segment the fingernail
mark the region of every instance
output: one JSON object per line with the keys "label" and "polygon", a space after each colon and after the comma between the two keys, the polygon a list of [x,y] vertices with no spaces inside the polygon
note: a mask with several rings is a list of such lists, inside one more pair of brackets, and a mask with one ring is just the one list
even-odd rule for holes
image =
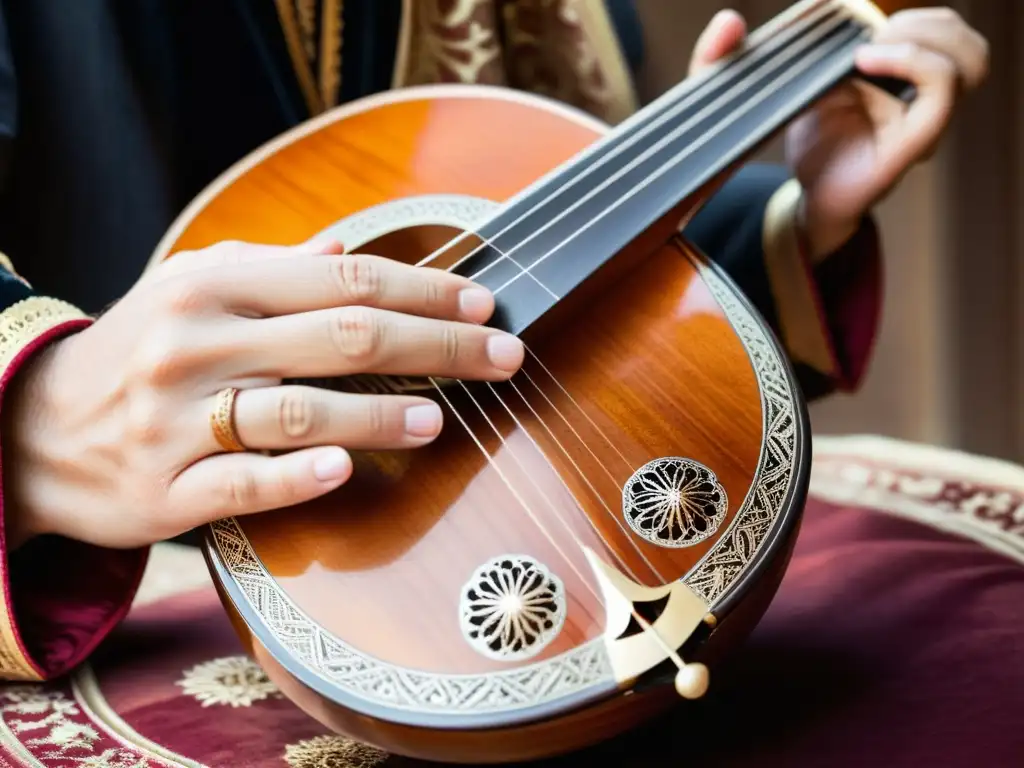
{"label": "fingernail", "polygon": [[462,290],[459,295],[459,305],[461,313],[469,318],[483,320],[487,319],[492,309],[492,295],[484,289],[475,287]]}
{"label": "fingernail", "polygon": [[317,480],[324,482],[337,481],[344,478],[350,470],[350,458],[344,450],[339,448],[326,450],[314,461],[314,474]]}
{"label": "fingernail", "polygon": [[410,407],[405,411],[405,424],[407,433],[417,437],[429,437],[437,434],[440,429],[442,420],[442,414],[438,405],[432,403]]}
{"label": "fingernail", "polygon": [[522,363],[523,357],[523,347],[521,342],[517,337],[502,333],[491,335],[487,342],[487,350],[490,361],[498,368],[505,371],[516,371]]}

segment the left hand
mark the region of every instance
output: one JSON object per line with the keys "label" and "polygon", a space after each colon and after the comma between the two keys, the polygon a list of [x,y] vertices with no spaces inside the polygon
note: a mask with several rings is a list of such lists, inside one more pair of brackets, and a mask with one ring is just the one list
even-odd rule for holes
{"label": "left hand", "polygon": [[[929,157],[946,130],[959,97],[982,83],[988,71],[988,46],[986,40],[949,7],[906,10],[892,15],[870,44],[862,47],[857,55],[857,68],[865,75],[893,77],[912,82],[918,93],[909,107],[888,94],[862,82],[850,80],[829,93],[788,128],[785,139],[787,160],[803,189],[802,228],[815,262],[838,249],[857,231],[863,218],[915,164]],[[743,17],[732,11],[722,11],[711,21],[698,42],[691,61],[691,75],[724,56],[741,43],[747,33]]]}

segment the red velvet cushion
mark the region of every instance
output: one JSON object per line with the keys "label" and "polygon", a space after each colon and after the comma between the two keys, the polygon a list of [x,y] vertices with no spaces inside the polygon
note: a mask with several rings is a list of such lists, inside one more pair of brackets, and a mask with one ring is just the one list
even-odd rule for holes
{"label": "red velvet cushion", "polygon": [[[672,716],[608,745],[557,761],[559,765],[803,767],[932,766],[1010,768],[1024,765],[1024,543],[1024,469],[943,452],[933,452],[887,441],[819,440],[812,499],[790,571],[763,623],[729,669],[715,673],[707,699],[695,705],[684,703]],[[35,688],[0,688],[0,715],[19,744],[47,765],[63,766],[104,752],[161,765],[139,735],[174,753],[210,766],[350,766],[374,763],[374,753],[331,736],[276,695],[257,668],[246,662],[210,588],[136,609],[95,659],[98,687],[87,673],[76,678],[78,702],[68,681],[49,686],[44,700]],[[46,740],[61,723],[65,732],[80,734],[61,750]],[[387,765],[409,765],[409,761],[390,759]]]}

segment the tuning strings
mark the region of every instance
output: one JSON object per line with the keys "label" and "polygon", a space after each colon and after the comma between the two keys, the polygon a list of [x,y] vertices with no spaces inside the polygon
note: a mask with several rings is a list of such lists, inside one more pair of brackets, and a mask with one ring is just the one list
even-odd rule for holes
{"label": "tuning strings", "polygon": [[[509,256],[603,191],[646,160],[667,154],[674,162],[664,163],[652,180],[672,169],[771,95],[771,91],[762,88],[759,98],[746,101],[738,111],[730,111],[730,103],[747,90],[771,81],[778,88],[807,69],[795,69],[788,78],[776,80],[771,73],[787,62],[802,55],[841,28],[847,20],[841,16],[831,24],[820,23],[835,15],[835,10],[824,6],[765,45],[733,63],[728,71],[727,86],[717,87],[717,80],[706,83],[706,87],[693,90],[684,98],[675,100],[655,118],[642,124],[639,130],[625,131],[620,142],[605,156],[584,165],[582,172],[570,174],[571,165],[561,173],[569,179],[551,194],[485,240],[481,232],[468,232],[481,238],[482,244],[458,260],[450,269],[457,269],[488,245],[500,254],[471,277],[476,280],[506,257],[522,270],[523,266]],[[724,116],[730,118],[688,145],[686,152],[673,154],[670,148],[702,122]],[[558,208],[559,213],[531,227],[532,219],[543,217],[547,209],[556,206],[555,200],[583,183],[587,181],[587,193]],[[530,234],[509,249],[500,246],[497,240],[516,228],[528,229]],[[598,175],[598,169],[622,159],[625,164]],[[644,138],[654,143],[627,152]],[[812,59],[818,59],[832,51],[828,49],[815,51]],[[711,102],[694,111],[692,106],[713,97]],[[766,77],[761,70],[771,70]],[[667,133],[662,129],[671,126]]]}
{"label": "tuning strings", "polygon": [[[636,543],[624,522],[610,508],[603,495],[596,489],[588,476],[579,466],[576,461],[512,379],[506,383],[513,389],[590,490],[633,547],[636,552],[659,581],[664,582],[664,577]],[[621,485],[609,468],[591,449],[561,411],[555,406],[524,369],[523,375],[549,405],[558,417],[562,419],[580,443],[615,486]],[[487,385],[518,427],[524,432],[543,458],[544,452],[524,425],[520,423],[514,412],[501,398],[492,383]],[[635,573],[623,559],[619,556],[620,563],[636,581],[639,581]],[[592,520],[584,516],[600,537],[600,531]],[[606,436],[594,425],[596,430],[606,442],[610,442]],[[584,509],[578,500],[573,496],[578,509]],[[580,411],[586,416],[585,411]],[[608,546],[608,542],[602,540]]]}
{"label": "tuning strings", "polygon": [[[557,540],[547,528],[536,513],[517,490],[515,486],[509,479],[490,453],[489,453],[481,440],[465,419],[434,378],[430,376],[429,381],[434,388],[466,430],[486,459],[537,527],[547,539],[555,550],[585,587],[595,598],[600,605],[604,602],[594,589],[590,582],[575,565],[572,559],[559,544]],[[514,412],[502,398],[494,387],[490,385],[492,391],[497,399],[512,417],[516,424],[528,437],[548,465],[551,467],[551,463],[537,442],[517,417]],[[489,425],[504,443],[504,439],[472,392],[461,380],[459,383],[475,407],[483,414]],[[568,393],[535,354],[529,349],[529,354],[543,367],[545,371],[561,390],[568,396],[571,403],[587,418],[586,413],[578,403]],[[527,405],[539,423],[553,436],[552,432],[538,412],[531,407],[528,401],[519,389],[515,387],[515,390]],[[616,558],[622,561],[616,550],[595,525],[598,536],[608,549]],[[585,476],[574,461],[568,451],[560,442],[555,440],[560,450],[568,457],[581,476]],[[556,517],[572,532],[571,526],[558,514],[558,510],[542,492],[545,499],[551,505]],[[561,482],[582,513],[583,511],[578,501],[563,479],[559,476]],[[817,59],[801,62],[797,69],[809,69]],[[627,539],[639,553],[643,554],[631,536],[627,536]],[[533,379],[528,378],[532,385],[547,399],[543,393],[543,389],[536,384]],[[568,424],[568,420],[559,408],[555,407],[555,412]],[[654,573],[661,578],[656,569],[645,556],[645,560]],[[604,433],[600,432],[605,441],[614,446],[613,442]],[[607,512],[621,525],[617,518],[605,504]],[[645,631],[654,630],[645,621],[643,625]],[[631,465],[620,452],[618,452],[626,465]],[[603,463],[599,462],[605,471],[611,473]],[[510,451],[516,461],[522,465],[512,451]],[[578,439],[585,444],[577,433],[573,430]],[[551,254],[547,254],[540,259],[545,258]],[[600,494],[595,494],[600,498]]]}
{"label": "tuning strings", "polygon": [[[719,92],[723,86],[732,84],[750,67],[780,60],[772,56],[774,51],[789,44],[792,40],[807,37],[808,32],[841,9],[831,0],[819,5],[820,0],[816,0],[803,6],[820,6],[810,11],[796,7],[751,35],[748,48],[739,59],[722,63],[703,76],[687,80],[678,87],[686,96],[681,99],[678,90],[671,91],[625,122],[609,141],[622,141],[596,162],[586,162],[589,156],[608,147],[600,142],[598,147],[585,151],[563,168],[555,171],[554,176],[568,176],[568,180],[489,238],[479,232],[465,231],[420,261],[419,265],[429,264],[467,237],[476,235],[483,242],[448,268],[451,272],[489,245],[500,255],[504,251],[494,240],[539,212],[555,198],[573,187],[582,184],[602,166],[625,155],[627,149],[671,119],[679,117],[701,97]],[[852,19],[840,14],[839,20],[826,28],[825,33],[834,31]],[[583,167],[583,171],[569,176],[568,169],[578,165]],[[780,27],[784,30],[776,36],[769,27]],[[693,124],[692,119],[685,125],[676,129],[675,134]],[[630,130],[631,123],[640,123],[640,130]],[[524,267],[509,257],[510,261],[525,272]],[[546,291],[557,299],[557,295],[545,286]],[[512,252],[504,248],[505,256],[499,255],[499,260]],[[821,37],[820,29],[818,35],[811,39],[812,43]],[[734,88],[726,95],[735,95],[738,89]],[[652,121],[650,114],[661,114]],[[799,47],[802,52],[807,46],[806,42]],[[528,198],[531,189],[523,192]],[[667,108],[661,101],[667,101]]]}
{"label": "tuning strings", "polygon": [[[490,464],[533,522],[583,585],[595,599],[599,605],[604,605],[604,601],[593,587],[590,581],[576,566],[573,561],[559,545],[557,541],[530,506],[522,497],[486,448],[483,443],[433,377],[427,377],[439,395],[445,402]],[[464,389],[477,408],[485,412],[463,383]]]}
{"label": "tuning strings", "polygon": [[[537,236],[606,188],[646,158],[653,156],[667,143],[680,135],[695,122],[712,114],[715,107],[751,83],[743,82],[719,98],[714,105],[699,113],[606,180],[593,188],[572,205],[564,209],[510,249],[501,253],[518,267],[518,272],[493,291],[495,296],[526,274],[539,283],[531,273],[539,265],[561,251],[567,245],[694,153],[743,117],[771,95],[771,89],[765,88],[744,103],[742,107],[729,113],[729,117],[717,124],[714,129],[703,133],[694,141],[687,143],[686,148],[661,164],[658,170],[602,208],[596,215],[587,215],[585,223],[575,228],[562,240],[525,267],[511,257]],[[818,64],[819,60],[849,41],[840,38],[826,44],[807,56],[800,66],[788,70],[786,74],[771,83],[772,87],[780,87],[792,81],[800,74]],[[823,67],[821,76],[813,80],[804,90],[808,97],[819,90],[821,81],[830,81],[834,70],[845,69],[845,62],[839,62],[831,67]],[[487,268],[469,276],[475,281]],[[555,293],[547,288],[548,293]]]}

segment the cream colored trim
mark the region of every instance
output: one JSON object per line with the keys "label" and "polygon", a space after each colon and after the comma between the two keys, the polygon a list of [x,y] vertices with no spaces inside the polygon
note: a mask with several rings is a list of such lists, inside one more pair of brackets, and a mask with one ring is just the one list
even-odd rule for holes
{"label": "cream colored trim", "polygon": [[0,375],[4,372],[18,354],[42,334],[70,320],[84,319],[88,317],[83,311],[68,303],[48,297],[34,296],[16,303],[0,313]]}
{"label": "cream colored trim", "polygon": [[837,365],[816,299],[816,293],[801,244],[797,224],[797,216],[803,192],[797,179],[790,179],[773,194],[765,210],[763,228],[763,248],[770,289],[774,299],[783,341],[791,358],[795,361],[806,364],[826,375],[834,375]]}
{"label": "cream colored trim", "polygon": [[[0,375],[5,373],[16,357],[43,334],[69,321],[87,318],[86,314],[71,304],[47,297],[30,297],[9,307],[0,314]],[[0,597],[0,678],[39,681],[41,677],[33,664],[22,651],[13,617],[8,613],[9,595],[3,593]],[[3,562],[2,589],[5,593],[9,583],[8,563]]]}
{"label": "cream colored trim", "polygon": [[102,692],[94,672],[88,664],[82,664],[73,675],[70,682],[75,700],[92,723],[101,726],[113,740],[142,753],[149,757],[154,757],[176,768],[206,768],[205,765],[175,753],[137,732],[110,706]]}
{"label": "cream colored trim", "polygon": [[888,21],[888,16],[880,7],[870,0],[844,0],[844,4],[854,17],[858,19],[867,26],[874,28],[876,32],[882,28]]}
{"label": "cream colored trim", "polygon": [[834,460],[844,457],[854,458],[880,465],[898,465],[907,470],[933,474],[987,485],[1018,488],[1024,493],[1024,466],[1004,460],[967,453],[948,448],[919,444],[881,436],[867,435],[847,435],[843,436],[816,436],[813,446],[815,460]]}
{"label": "cream colored trim", "polygon": [[[537,95],[504,87],[474,84],[431,84],[391,90],[349,102],[312,118],[271,140],[234,164],[215,179],[180,213],[156,247],[145,268],[146,272],[162,261],[193,220],[224,190],[248,172],[281,150],[337,122],[389,104],[428,98],[477,98],[500,99],[546,110],[601,134],[608,130],[608,125],[581,109]],[[542,178],[507,202],[524,197],[542,183]],[[586,150],[575,157],[576,162],[588,154]]]}
{"label": "cream colored trim", "polygon": [[598,51],[600,62],[608,68],[604,73],[614,97],[608,101],[610,122],[617,123],[636,112],[638,105],[638,98],[634,81],[632,77],[619,40],[607,10],[604,0],[579,0],[575,7],[583,29]]}
{"label": "cream colored trim", "polygon": [[412,26],[414,22],[412,0],[403,0],[398,38],[396,46],[396,52],[392,75],[392,88],[401,88],[406,84],[412,35]]}
{"label": "cream colored trim", "polygon": [[816,437],[809,492],[812,497],[834,504],[868,508],[926,525],[940,531],[968,539],[1024,565],[1024,537],[1006,530],[1000,521],[988,524],[983,519],[969,513],[969,504],[945,508],[935,503],[934,496],[948,481],[961,482],[974,488],[989,503],[1008,492],[1024,495],[1024,468],[1010,463],[946,449],[926,446],[876,436]]}
{"label": "cream colored trim", "polygon": [[[18,768],[48,768],[42,763],[36,759],[18,737],[14,734],[9,725],[0,716],[0,743],[6,748],[13,752],[15,757],[18,761]],[[0,763],[1,768],[8,768],[7,763]]]}

